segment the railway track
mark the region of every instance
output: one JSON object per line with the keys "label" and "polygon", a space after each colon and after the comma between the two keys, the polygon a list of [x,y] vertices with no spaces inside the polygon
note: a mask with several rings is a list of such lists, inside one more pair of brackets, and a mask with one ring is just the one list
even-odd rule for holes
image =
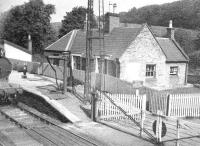
{"label": "railway track", "polygon": [[9,105],[7,106],[0,106],[0,113],[6,117],[6,119],[8,119],[13,122],[20,127],[25,130],[27,134],[43,145],[45,145],[70,146],[74,145],[75,146],[91,146],[104,145],[91,138],[86,137],[68,130],[64,129],[60,127],[54,123],[30,112],[26,110],[24,110],[16,106],[13,106]]}

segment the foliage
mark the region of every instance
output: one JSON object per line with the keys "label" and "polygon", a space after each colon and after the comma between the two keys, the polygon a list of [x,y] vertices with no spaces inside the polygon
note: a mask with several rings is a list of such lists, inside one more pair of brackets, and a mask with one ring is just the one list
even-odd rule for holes
{"label": "foliage", "polygon": [[3,28],[4,22],[7,16],[8,12],[6,11],[7,12],[0,13],[0,38],[2,38],[3,30]]}
{"label": "foliage", "polygon": [[[64,19],[62,21],[62,26],[60,30],[59,31],[59,37],[61,37],[69,32],[74,29],[83,29],[84,27],[85,18],[86,18],[87,9],[83,7],[74,7],[71,12],[66,12],[66,16],[64,16]],[[96,26],[96,22],[94,16],[92,22],[92,27],[95,27]]]}
{"label": "foliage", "polygon": [[193,69],[198,68],[199,65],[200,67],[200,52],[198,51],[196,52],[195,52],[189,55],[190,61],[190,68],[195,68]]}
{"label": "foliage", "polygon": [[198,0],[180,0],[182,1],[178,1],[161,5],[152,5],[143,7],[138,9],[134,8],[133,8],[129,11],[126,13],[122,13],[120,18],[122,22],[141,23],[146,23],[146,22],[151,25],[162,26],[168,26],[169,20],[172,19],[175,27],[187,28],[192,29],[196,29],[200,27],[200,1]]}
{"label": "foliage", "polygon": [[[200,65],[200,52],[197,50],[200,50],[200,33],[198,36],[198,31],[192,31],[187,29],[192,29],[199,30],[200,28],[200,1],[198,0],[181,0],[172,3],[168,3],[161,5],[153,5],[147,6],[137,9],[134,7],[126,13],[125,12],[121,13],[120,12],[120,16],[121,22],[128,23],[148,23],[149,25],[162,26],[168,26],[169,22],[169,20],[173,20],[173,26],[179,28],[179,29],[176,29],[175,34],[175,38],[176,40],[190,57],[190,67],[195,68]],[[187,28],[185,29],[181,29],[182,28]]]}
{"label": "foliage", "polygon": [[49,16],[54,13],[55,9],[53,5],[49,4],[44,4],[42,0],[30,0],[29,2],[19,6],[13,7],[9,12],[3,24],[3,31],[2,38],[6,40],[10,41],[26,48],[27,48],[28,44],[27,43],[28,38],[28,34],[30,34],[32,38],[33,49],[33,53],[42,53],[44,48],[52,42],[55,41],[55,38],[53,29],[51,28],[50,21],[51,17]]}
{"label": "foliage", "polygon": [[186,54],[190,54],[192,52],[197,50],[197,46],[195,45],[195,41],[193,37],[192,39],[192,33],[193,33],[195,32],[184,29],[176,29],[175,34],[175,38],[176,40],[184,50],[186,53]]}

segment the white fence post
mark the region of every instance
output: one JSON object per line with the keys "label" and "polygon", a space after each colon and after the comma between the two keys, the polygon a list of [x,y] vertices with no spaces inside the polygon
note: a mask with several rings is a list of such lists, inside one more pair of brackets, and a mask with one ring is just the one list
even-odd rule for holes
{"label": "white fence post", "polygon": [[139,91],[140,90],[136,89],[136,96],[139,96]]}
{"label": "white fence post", "polygon": [[171,95],[169,94],[167,98],[167,116],[170,116],[171,114]]}
{"label": "white fence post", "polygon": [[161,142],[162,130],[162,117],[161,117],[162,115],[162,111],[159,110],[157,113],[158,116],[157,121],[156,128],[156,132],[157,142],[160,143]]}
{"label": "white fence post", "polygon": [[142,138],[144,126],[145,115],[145,111],[143,110],[141,110],[141,122],[140,135]]}
{"label": "white fence post", "polygon": [[177,137],[176,146],[180,146],[179,145],[180,131],[179,129],[180,127],[180,121],[181,120],[177,119]]}

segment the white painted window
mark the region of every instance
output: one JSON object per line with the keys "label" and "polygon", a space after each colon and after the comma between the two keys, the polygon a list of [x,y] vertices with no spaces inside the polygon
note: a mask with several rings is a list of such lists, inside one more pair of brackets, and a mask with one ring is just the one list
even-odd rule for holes
{"label": "white painted window", "polygon": [[178,66],[171,66],[170,69],[170,75],[178,75]]}
{"label": "white painted window", "polygon": [[147,64],[146,67],[146,77],[156,77],[156,65],[154,64]]}

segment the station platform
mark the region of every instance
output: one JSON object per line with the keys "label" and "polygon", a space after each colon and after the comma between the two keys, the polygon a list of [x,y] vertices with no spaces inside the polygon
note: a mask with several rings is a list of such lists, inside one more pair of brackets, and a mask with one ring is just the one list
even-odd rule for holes
{"label": "station platform", "polygon": [[69,129],[73,131],[77,131],[93,138],[104,143],[106,144],[104,145],[117,146],[131,146],[135,145],[142,146],[147,146],[155,145],[151,143],[140,138],[123,132],[112,128],[100,123],[93,122],[84,112],[81,108],[82,102],[76,97],[73,94],[69,93],[66,94],[49,92],[53,90],[56,84],[55,79],[43,76],[32,74],[27,74],[27,78],[22,78],[22,73],[16,71],[12,71],[11,75],[9,77],[9,82],[13,84],[19,84],[23,90],[30,92],[39,96],[42,98],[58,111],[64,116],[72,122],[72,124],[65,124],[59,125],[66,129]]}

